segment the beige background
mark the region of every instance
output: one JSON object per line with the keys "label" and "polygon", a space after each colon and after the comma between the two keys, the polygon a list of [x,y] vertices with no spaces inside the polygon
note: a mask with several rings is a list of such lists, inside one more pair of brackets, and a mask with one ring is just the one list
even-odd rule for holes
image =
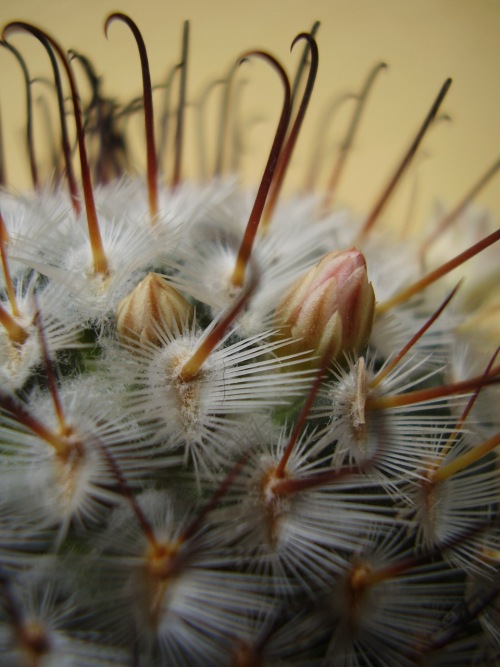
{"label": "beige background", "polygon": [[[64,48],[74,48],[90,56],[106,82],[106,92],[124,99],[141,91],[137,51],[131,35],[124,25],[112,25],[108,42],[103,33],[103,22],[110,10],[127,12],[138,23],[147,44],[153,81],[159,81],[179,57],[183,19],[191,20],[191,49],[188,87],[190,100],[198,97],[207,79],[221,77],[238,54],[250,48],[265,48],[276,54],[293,75],[299,51],[289,54],[290,43],[297,33],[309,29],[316,18],[322,22],[319,34],[320,65],[316,88],[287,185],[289,189],[302,181],[321,112],[336,93],[359,89],[369,69],[381,59],[389,63],[390,71],[380,76],[372,95],[339,195],[357,211],[367,211],[412,138],[447,75],[455,79],[443,109],[453,117],[453,123],[441,123],[432,130],[425,143],[426,160],[421,160],[400,189],[386,217],[397,222],[405,213],[413,183],[418,183],[416,216],[425,218],[436,195],[452,205],[499,155],[500,115],[500,0],[490,0],[198,0],[175,2],[148,0],[0,0],[0,25],[16,18],[33,22],[57,37]],[[252,80],[245,89],[243,105],[245,117],[262,119],[249,130],[244,158],[246,179],[256,181],[264,164],[279,109],[281,90],[275,75],[258,61],[247,66],[246,78],[251,72]],[[21,189],[29,183],[22,139],[24,116],[24,94],[19,66],[5,49],[0,52],[0,97],[9,185]],[[26,56],[32,77],[50,73],[45,52],[29,35],[12,35],[12,41]],[[500,214],[500,182],[498,176],[477,200]],[[336,129],[322,130],[325,145],[340,138],[342,126],[340,121]],[[186,149],[190,172],[197,173],[192,141]],[[135,152],[139,163],[143,152],[139,146]]]}

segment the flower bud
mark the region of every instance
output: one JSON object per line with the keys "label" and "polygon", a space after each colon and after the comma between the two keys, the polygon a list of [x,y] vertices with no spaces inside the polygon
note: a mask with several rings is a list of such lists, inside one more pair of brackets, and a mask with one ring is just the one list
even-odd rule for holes
{"label": "flower bud", "polygon": [[275,324],[280,330],[279,336],[296,339],[284,349],[287,353],[313,351],[319,358],[315,365],[326,355],[330,361],[336,359],[341,353],[359,349],[366,343],[370,335],[373,323],[375,299],[373,287],[368,281],[365,258],[361,252],[355,249],[340,251],[334,251],[327,254],[312,268],[295,283],[276,309]]}
{"label": "flower bud", "polygon": [[158,345],[162,344],[161,331],[174,332],[181,331],[185,322],[193,316],[193,307],[186,299],[161,276],[155,273],[149,273],[134,289],[131,293],[124,297],[118,305],[116,313],[117,321],[117,330],[122,339],[130,340],[140,343],[148,341]]}

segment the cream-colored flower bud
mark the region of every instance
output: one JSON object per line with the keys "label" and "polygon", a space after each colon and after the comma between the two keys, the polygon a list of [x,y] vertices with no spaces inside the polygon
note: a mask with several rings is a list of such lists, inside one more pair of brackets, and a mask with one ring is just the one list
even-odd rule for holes
{"label": "cream-colored flower bud", "polygon": [[302,352],[312,350],[318,357],[316,364],[327,354],[331,360],[338,358],[340,353],[360,349],[367,341],[371,332],[374,314],[375,298],[372,285],[368,281],[365,258],[361,252],[355,249],[341,251],[334,251],[327,254],[312,268],[295,283],[277,307],[275,317],[275,324],[280,330],[279,336],[296,339],[291,345],[284,348],[284,352]]}
{"label": "cream-colored flower bud", "polygon": [[131,293],[124,297],[118,305],[116,313],[118,334],[124,339],[142,343],[146,341],[161,344],[160,330],[171,332],[181,331],[184,323],[190,320],[193,315],[193,307],[185,298],[160,275],[150,272],[134,289]]}

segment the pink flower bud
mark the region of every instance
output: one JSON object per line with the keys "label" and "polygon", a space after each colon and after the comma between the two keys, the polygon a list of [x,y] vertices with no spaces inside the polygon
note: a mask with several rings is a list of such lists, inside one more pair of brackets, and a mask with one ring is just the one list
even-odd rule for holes
{"label": "pink flower bud", "polygon": [[372,286],[368,281],[366,263],[363,254],[355,249],[340,251],[334,251],[327,254],[312,268],[295,283],[276,309],[275,324],[280,330],[280,337],[290,337],[295,339],[293,343],[285,348],[286,353],[312,351],[318,356],[316,366],[325,354],[331,360],[336,359],[341,353],[359,349],[366,343],[370,335],[373,323],[375,298]]}

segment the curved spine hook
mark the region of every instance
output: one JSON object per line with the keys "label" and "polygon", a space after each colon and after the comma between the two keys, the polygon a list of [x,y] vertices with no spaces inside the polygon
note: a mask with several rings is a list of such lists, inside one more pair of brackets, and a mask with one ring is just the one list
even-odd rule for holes
{"label": "curved spine hook", "polygon": [[[77,216],[81,213],[81,206],[78,194],[78,189],[71,156],[71,150],[67,126],[65,104],[62,89],[62,85],[59,70],[55,56],[49,40],[45,34],[40,31],[40,35],[36,35],[48,54],[52,67],[57,98],[59,116],[60,120],[62,150],[72,205],[74,211]],[[7,31],[10,27],[10,25],[4,29],[3,37],[5,37]],[[5,39],[5,43],[8,47],[9,45]]]}
{"label": "curved spine hook", "polygon": [[158,211],[157,159],[156,154],[154,134],[154,118],[152,96],[152,87],[147,53],[145,44],[142,36],[137,26],[132,19],[125,14],[117,12],[110,15],[105,21],[104,30],[107,39],[109,26],[113,21],[118,20],[126,24],[132,32],[139,51],[143,84],[143,90],[147,155],[147,179],[148,185],[149,207],[150,215],[153,222],[156,218]]}
{"label": "curved spine hook", "polygon": [[306,86],[299,107],[295,121],[291,129],[287,142],[280,154],[272,183],[267,205],[263,217],[263,231],[266,231],[268,225],[272,217],[283,183],[300,130],[305,116],[314,86],[318,68],[319,60],[319,54],[317,44],[312,34],[306,33],[300,33],[294,40],[291,46],[291,51],[298,41],[303,39],[307,40],[311,54],[311,63]]}
{"label": "curved spine hook", "polygon": [[27,124],[26,129],[26,140],[28,151],[31,175],[33,186],[35,190],[39,190],[39,181],[38,172],[35,155],[33,136],[33,121],[31,83],[28,70],[25,61],[19,51],[9,43],[1,40],[0,44],[8,49],[17,59],[21,67],[25,83]]}
{"label": "curved spine hook", "polygon": [[284,89],[284,100],[278,126],[252,210],[250,214],[242,242],[239,249],[231,281],[232,287],[239,288],[244,284],[246,270],[251,254],[257,230],[271,185],[273,177],[286,134],[289,122],[291,110],[291,96],[289,80],[281,64],[269,53],[262,51],[251,51],[242,55],[239,59],[239,63],[251,57],[260,57],[267,61],[279,73]]}
{"label": "curved spine hook", "polygon": [[79,148],[80,164],[88,227],[93,257],[94,273],[102,275],[107,275],[109,271],[108,262],[105,254],[98,222],[90,175],[90,171],[85,144],[79,96],[75,79],[66,55],[58,43],[50,36],[39,28],[24,22],[16,21],[7,25],[4,29],[2,36],[4,40],[6,35],[16,30],[24,30],[36,37],[43,44],[47,41],[58,55],[65,69],[70,87],[75,119],[77,139]]}
{"label": "curved spine hook", "polygon": [[[305,68],[308,64],[309,45],[306,44],[303,51],[291,89],[291,97],[292,113],[294,111],[297,96]],[[315,40],[318,31],[321,25],[320,21],[315,21],[309,33]],[[292,44],[291,51],[293,48]]]}

